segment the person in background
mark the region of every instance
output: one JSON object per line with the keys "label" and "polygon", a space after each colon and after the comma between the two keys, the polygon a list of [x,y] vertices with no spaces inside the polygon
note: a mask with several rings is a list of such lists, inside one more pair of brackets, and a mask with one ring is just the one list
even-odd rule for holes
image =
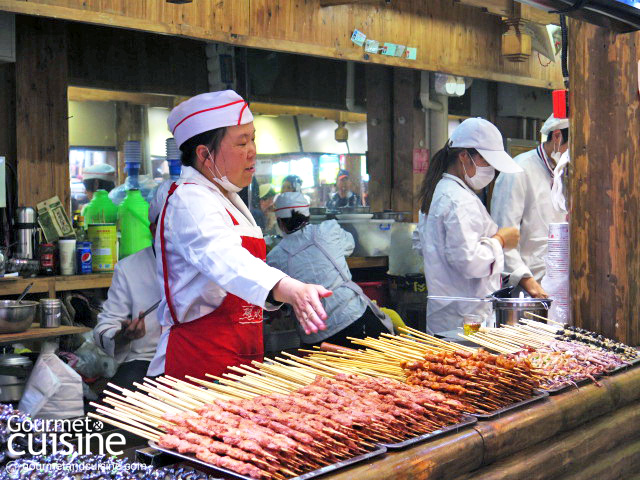
{"label": "person in background", "polygon": [[262,229],[265,235],[272,234],[275,232],[275,227],[276,221],[274,213],[274,203],[276,192],[271,184],[263,184],[259,186],[259,209],[252,209],[251,213],[253,215],[257,225]]}
{"label": "person in background", "polygon": [[541,132],[547,140],[535,149],[517,156],[514,160],[524,171],[520,173],[501,173],[498,177],[493,190],[491,205],[491,215],[499,227],[513,225],[520,228],[521,236],[518,248],[505,252],[505,266],[504,273],[509,275],[508,285],[513,286],[519,285],[534,298],[544,298],[548,296],[540,284],[546,272],[545,260],[549,227],[550,223],[566,222],[566,213],[556,209],[552,204],[552,186],[555,178],[554,170],[561,156],[568,148],[568,119],[556,119],[552,114],[543,125]]}
{"label": "person in background", "polygon": [[299,176],[295,175],[288,175],[282,180],[281,187],[281,193],[292,192],[301,192],[302,185],[303,181]]}
{"label": "person in background", "polygon": [[[435,296],[483,298],[500,288],[500,277],[504,263],[504,251],[517,247],[519,235],[517,228],[507,227],[499,229],[474,191],[480,191],[493,180],[496,170],[507,172],[517,172],[522,170],[504,150],[502,136],[493,124],[481,118],[470,118],[461,123],[456,129],[444,148],[437,152],[431,160],[420,191],[421,206],[419,224],[414,235],[414,248],[420,249],[424,258],[425,274],[429,296]],[[454,301],[429,298],[427,308],[427,330],[433,334],[452,330],[463,325],[464,315],[473,314],[489,319],[489,312],[485,303]]]}
{"label": "person in background", "polygon": [[[98,322],[93,332],[95,343],[120,364],[111,382],[123,388],[131,388],[134,382],[141,382],[146,375],[151,361],[154,356],[161,332],[160,325],[156,318],[157,311],[150,312],[147,318],[141,316],[145,311],[158,303],[161,298],[161,288],[157,281],[155,249],[151,246],[135,253],[119,261],[115,267],[111,286],[108,291],[108,297],[103,306],[102,312],[98,314]],[[158,188],[149,208],[150,227],[153,235],[162,208],[172,181],[165,181]]]}
{"label": "person in background", "polygon": [[361,206],[362,204],[360,197],[351,190],[351,181],[349,175],[349,171],[341,169],[338,174],[336,182],[336,191],[327,202],[327,209],[335,211],[343,207],[352,207]]}
{"label": "person in background", "polygon": [[390,333],[393,327],[389,318],[365,295],[360,287],[352,281],[351,274],[345,258],[353,252],[355,245],[352,235],[341,228],[335,220],[329,220],[317,225],[309,225],[310,215],[309,204],[303,194],[298,192],[287,192],[278,196],[275,203],[275,211],[279,226],[285,238],[267,255],[267,263],[294,278],[303,282],[320,284],[334,292],[333,296],[323,300],[328,317],[326,330],[313,333],[306,333],[299,328],[299,334],[304,344],[311,345],[318,345],[324,341],[347,347],[355,347],[346,337],[364,338],[368,336],[377,337],[384,332]]}
{"label": "person in background", "polygon": [[95,192],[100,189],[103,189],[109,192],[115,188],[116,172],[114,168],[107,164],[103,163],[93,165],[83,170],[83,181],[88,199],[91,200]]}

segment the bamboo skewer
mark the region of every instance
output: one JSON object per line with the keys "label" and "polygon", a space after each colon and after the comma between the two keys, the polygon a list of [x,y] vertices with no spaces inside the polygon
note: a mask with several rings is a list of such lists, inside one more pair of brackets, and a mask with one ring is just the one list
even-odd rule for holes
{"label": "bamboo skewer", "polygon": [[90,411],[87,415],[88,417],[93,418],[112,425],[125,430],[152,441],[157,442],[161,435],[161,432],[154,433],[144,430],[139,429],[130,425],[125,424],[115,420],[96,414]]}

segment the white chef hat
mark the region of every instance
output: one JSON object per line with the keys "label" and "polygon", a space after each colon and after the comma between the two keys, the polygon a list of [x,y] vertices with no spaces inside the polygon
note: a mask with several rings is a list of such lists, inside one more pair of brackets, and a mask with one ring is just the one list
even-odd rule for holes
{"label": "white chef hat", "polygon": [[161,213],[165,203],[168,196],[168,192],[172,184],[174,183],[173,180],[166,180],[161,183],[156,190],[153,199],[150,201],[148,218],[151,223],[157,223],[158,218]]}
{"label": "white chef hat", "polygon": [[290,218],[294,210],[305,216],[310,216],[309,203],[306,197],[300,192],[287,192],[279,195],[275,201],[275,213],[278,218]]}
{"label": "white chef hat", "polygon": [[86,180],[98,179],[108,181],[115,182],[115,168],[105,163],[97,164],[88,167],[83,170],[83,181]]}
{"label": "white chef hat", "polygon": [[253,121],[253,116],[246,101],[233,90],[226,90],[197,95],[181,103],[170,112],[167,121],[169,129],[173,135],[178,147],[190,138],[207,131],[223,127],[246,124]]}
{"label": "white chef hat", "polygon": [[541,129],[541,134],[545,136],[554,131],[569,128],[569,120],[566,118],[556,118],[552,113],[548,118],[543,125]]}

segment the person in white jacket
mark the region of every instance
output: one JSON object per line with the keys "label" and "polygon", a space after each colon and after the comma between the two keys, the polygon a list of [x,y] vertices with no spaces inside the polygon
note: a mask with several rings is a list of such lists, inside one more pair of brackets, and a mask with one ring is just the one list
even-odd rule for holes
{"label": "person in white jacket", "polygon": [[566,222],[566,213],[554,207],[552,203],[552,187],[554,180],[554,170],[562,155],[568,148],[569,119],[557,119],[551,114],[540,131],[546,137],[546,141],[535,149],[517,156],[514,160],[524,171],[520,173],[501,173],[496,180],[491,203],[491,214],[498,226],[516,225],[520,228],[521,237],[518,248],[511,250],[505,254],[505,274],[509,275],[508,284],[512,286],[519,285],[534,298],[544,298],[548,296],[540,284],[546,272],[545,260],[549,227],[550,223]]}
{"label": "person in white jacket", "polygon": [[309,225],[310,213],[308,199],[300,192],[287,192],[278,196],[275,203],[275,213],[284,236],[280,243],[267,255],[267,263],[296,279],[308,283],[317,283],[332,291],[334,295],[323,300],[324,307],[328,315],[326,330],[309,334],[298,328],[303,343],[310,345],[326,342],[347,347],[355,347],[346,337],[364,338],[368,336],[377,338],[383,332],[392,332],[391,322],[353,280],[345,258],[354,251],[355,243],[352,235],[340,227],[337,221],[329,220],[317,225]]}
{"label": "person in white jacket", "polygon": [[[151,361],[154,357],[160,336],[161,330],[155,310],[149,313],[146,318],[141,315],[153,306],[158,304],[161,298],[161,290],[156,273],[156,256],[153,245],[120,260],[115,267],[111,286],[108,291],[108,296],[98,317],[98,322],[93,332],[95,343],[120,364],[111,382],[124,388],[130,388],[134,382],[141,382],[146,375]],[[158,188],[149,209],[149,217],[152,233],[154,233],[157,220],[165,200],[171,181],[166,181]]]}
{"label": "person in white jacket", "polygon": [[172,110],[168,118],[168,125],[182,153],[182,174],[171,187],[161,214],[155,240],[157,258],[157,274],[162,285],[162,299],[158,311],[158,318],[163,328],[156,355],[149,368],[149,375],[167,374],[179,378],[193,377],[206,380],[208,374],[217,376],[227,371],[229,367],[263,360],[263,308],[276,309],[282,302],[291,304],[305,332],[312,333],[325,328],[326,315],[320,299],[332,294],[320,285],[305,284],[266,264],[266,246],[262,232],[237,192],[251,184],[256,164],[255,128],[248,103],[233,90],[199,94],[183,102]]}
{"label": "person in white jacket", "polygon": [[487,304],[476,301],[455,301],[443,299],[432,299],[431,296],[446,297],[483,298],[499,288],[504,259],[503,251],[517,246],[519,234],[517,228],[511,227],[499,229],[474,191],[480,191],[494,179],[495,170],[513,172],[521,170],[504,150],[502,136],[497,128],[486,120],[479,118],[470,118],[461,123],[456,129],[444,148],[437,152],[431,160],[421,188],[421,208],[415,248],[420,248],[424,258],[424,267],[429,297],[427,308],[427,330],[433,334],[445,332],[462,325],[466,314],[482,315],[488,321],[489,310]]}

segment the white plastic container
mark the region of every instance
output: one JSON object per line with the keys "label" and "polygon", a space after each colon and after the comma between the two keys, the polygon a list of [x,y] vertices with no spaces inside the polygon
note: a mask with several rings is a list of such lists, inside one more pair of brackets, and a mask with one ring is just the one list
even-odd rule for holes
{"label": "white plastic container", "polygon": [[337,220],[341,227],[353,235],[355,243],[355,248],[352,257],[365,257],[388,256],[390,252],[392,224],[396,221],[387,219],[379,220],[367,220],[358,221],[346,220]]}

